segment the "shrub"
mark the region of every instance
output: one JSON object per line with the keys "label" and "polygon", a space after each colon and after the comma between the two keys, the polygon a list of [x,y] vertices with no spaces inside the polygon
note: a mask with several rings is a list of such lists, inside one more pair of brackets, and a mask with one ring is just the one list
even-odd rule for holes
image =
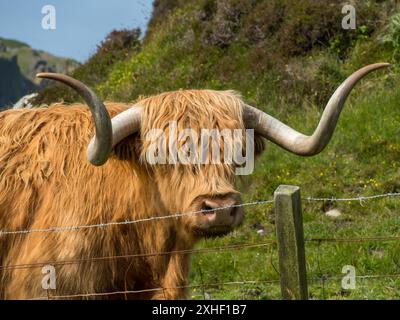
{"label": "shrub", "polygon": [[204,31],[203,38],[203,43],[207,46],[217,46],[223,48],[225,48],[235,41],[237,37],[237,32],[240,26],[240,18],[243,12],[243,6],[241,6],[241,3],[234,3],[230,1],[218,1],[216,9],[216,13],[212,22],[208,24]]}
{"label": "shrub", "polygon": [[[89,86],[94,87],[99,84],[106,81],[110,71],[116,62],[127,60],[127,59],[140,50],[140,36],[141,32],[140,29],[124,30],[115,30],[109,33],[104,41],[98,46],[95,54],[84,64],[76,69],[72,74],[73,77],[83,82]],[[70,89],[63,85],[57,84],[53,84],[41,91],[34,101],[35,104],[49,104],[53,102],[62,101],[70,103],[75,101],[80,100],[79,95]]]}
{"label": "shrub", "polygon": [[387,45],[393,49],[393,58],[395,61],[399,61],[400,57],[400,13],[396,13],[391,19],[389,25],[387,29],[387,33],[386,33],[379,38],[380,42],[386,45]]}

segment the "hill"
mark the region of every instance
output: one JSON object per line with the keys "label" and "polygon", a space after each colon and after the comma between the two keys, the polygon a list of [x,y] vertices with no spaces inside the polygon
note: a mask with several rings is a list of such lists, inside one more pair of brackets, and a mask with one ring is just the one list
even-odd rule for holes
{"label": "hill", "polygon": [[[278,118],[305,133],[311,133],[318,122],[321,110],[336,87],[352,72],[364,65],[380,61],[392,62],[392,69],[372,75],[358,85],[348,101],[332,141],[326,150],[316,157],[299,158],[268,143],[267,150],[257,162],[255,173],[238,183],[246,201],[270,199],[278,184],[300,185],[303,196],[348,198],[353,196],[400,192],[399,93],[400,13],[396,1],[352,1],[356,9],[357,27],[354,31],[341,28],[343,2],[339,1],[291,0],[155,0],[152,20],[142,42],[128,36],[129,41],[113,41],[118,32],[109,36],[92,59],[71,74],[86,82],[105,100],[133,101],[140,96],[183,88],[233,89],[239,91],[245,100],[258,106]],[[371,242],[307,243],[307,262],[311,297],[318,299],[366,299],[399,298],[399,278],[381,276],[399,274],[400,248],[396,242]],[[229,298],[272,299],[279,298],[279,286],[268,281],[278,279],[275,247],[271,246],[264,249],[248,249],[243,251],[193,255],[191,281],[203,289],[191,291],[194,298],[204,297],[206,292],[213,298]],[[400,236],[399,200],[382,198],[371,202],[327,201],[304,203],[304,226],[306,238],[335,238]],[[270,205],[247,208],[246,223],[236,232],[224,238],[203,241],[199,246],[212,247],[242,243],[255,243],[275,238],[274,213]],[[60,86],[52,86],[42,91],[36,102],[76,101],[78,97],[70,90]],[[376,275],[357,283],[356,290],[343,291],[340,284],[343,265],[355,265],[358,275]],[[209,286],[203,284],[256,279],[265,283],[230,286]],[[338,219],[325,215],[331,209],[337,209],[342,213]],[[325,282],[330,276],[339,280]],[[265,236],[256,232],[263,228]]]}
{"label": "hill", "polygon": [[41,50],[35,50],[25,43],[14,40],[0,38],[0,74],[2,75],[0,79],[0,108],[12,104],[25,95],[29,93],[45,87],[46,82],[40,82],[35,76],[37,72],[46,71],[52,71],[64,73],[72,72],[79,64],[79,63],[71,59],[57,57]]}

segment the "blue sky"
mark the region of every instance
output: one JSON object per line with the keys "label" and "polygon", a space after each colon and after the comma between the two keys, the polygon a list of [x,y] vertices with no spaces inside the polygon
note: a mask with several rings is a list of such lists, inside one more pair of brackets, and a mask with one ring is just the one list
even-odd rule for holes
{"label": "blue sky", "polygon": [[[34,48],[44,50],[59,56],[70,57],[82,62],[95,52],[96,46],[111,30],[115,29],[139,27],[144,31],[151,14],[153,0],[0,0],[0,37],[14,39],[25,42]],[[43,30],[42,25],[42,20],[44,16],[41,9],[46,5],[53,5],[56,10],[56,30]]]}

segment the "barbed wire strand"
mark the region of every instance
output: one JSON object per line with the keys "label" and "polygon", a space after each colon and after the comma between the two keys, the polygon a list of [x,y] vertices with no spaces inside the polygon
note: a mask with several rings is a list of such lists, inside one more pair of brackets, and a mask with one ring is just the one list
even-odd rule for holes
{"label": "barbed wire strand", "polygon": [[0,230],[0,236],[9,235],[16,235],[36,233],[58,232],[69,231],[75,231],[83,229],[98,228],[103,228],[111,226],[129,225],[138,223],[145,222],[160,220],[172,218],[177,218],[185,216],[198,214],[217,211],[233,208],[260,205],[265,204],[269,204],[275,202],[272,200],[261,200],[252,202],[251,202],[228,206],[212,209],[195,211],[191,212],[182,213],[178,213],[170,215],[149,217],[135,220],[130,220],[111,222],[94,224],[86,225],[52,227],[40,229],[17,230],[13,231],[4,231]]}
{"label": "barbed wire strand", "polygon": [[[113,226],[127,225],[145,222],[154,221],[172,218],[177,218],[185,216],[217,211],[226,209],[267,204],[272,204],[275,200],[260,200],[257,201],[222,207],[214,209],[193,211],[194,212],[178,213],[170,215],[149,217],[135,220],[130,220],[111,222],[92,224],[86,225],[66,226],[52,227],[40,229],[13,230],[9,231],[0,230],[0,236],[13,235],[25,235],[35,233],[61,232],[68,231],[76,231],[84,229],[99,228],[103,228]],[[384,193],[386,194],[381,194],[369,196],[362,196],[350,198],[334,198],[336,197],[326,198],[307,197],[303,200],[310,201],[322,201],[341,202],[358,201],[362,205],[362,201],[388,197],[399,197],[400,193]]]}
{"label": "barbed wire strand", "polygon": [[0,266],[0,271],[5,270],[23,269],[27,269],[39,267],[43,267],[45,265],[59,266],[83,263],[86,262],[91,262],[109,260],[121,259],[136,258],[151,257],[164,255],[181,254],[192,254],[203,253],[222,252],[232,250],[238,250],[246,248],[255,248],[268,246],[277,242],[275,240],[271,240],[267,242],[248,244],[244,244],[230,245],[222,247],[207,248],[195,249],[179,250],[163,252],[149,253],[133,254],[113,256],[99,257],[94,257],[71,260],[55,261],[37,262],[28,264],[10,265],[6,265]]}
{"label": "barbed wire strand", "polygon": [[375,237],[343,237],[323,238],[305,238],[304,241],[307,242],[315,242],[319,243],[326,242],[370,242],[376,241],[378,242],[393,241],[398,241],[400,240],[400,236],[392,236],[382,237],[379,236]]}
{"label": "barbed wire strand", "polygon": [[[214,287],[228,285],[239,285],[254,284],[258,284],[279,283],[281,280],[248,280],[246,281],[240,281],[220,282],[203,284],[195,285],[187,285],[183,286],[171,287],[161,288],[163,287],[145,289],[141,290],[122,291],[118,291],[95,293],[85,293],[66,295],[52,295],[51,298],[54,299],[82,298],[87,297],[108,296],[113,295],[134,294],[154,292],[159,291],[166,290],[181,289],[200,288],[203,286],[210,287]],[[47,299],[47,297],[43,296],[41,297],[33,298],[27,300],[40,300]]]}
{"label": "barbed wire strand", "polygon": [[[400,278],[400,274],[372,274],[368,275],[364,275],[354,276],[356,279],[362,279],[360,280],[369,279],[388,278]],[[344,275],[331,276],[323,275],[325,276],[317,277],[312,277],[308,279],[308,282],[317,282],[322,280],[320,279],[324,279],[324,281],[341,280],[342,280]]]}
{"label": "barbed wire strand", "polygon": [[[65,299],[82,298],[86,298],[104,296],[119,295],[136,294],[153,292],[165,290],[181,289],[185,289],[207,287],[214,287],[228,285],[237,285],[260,284],[276,284],[281,283],[279,279],[273,279],[269,280],[254,280],[240,281],[220,282],[203,284],[195,285],[191,285],[172,287],[163,288],[163,287],[138,290],[113,291],[109,292],[93,293],[83,293],[67,295],[50,295],[50,299]],[[375,275],[365,275],[355,276],[355,278],[360,279],[389,278],[400,278],[400,274],[389,274]],[[341,280],[344,276],[333,276],[313,277],[308,279],[308,282],[320,281],[323,280],[324,282],[334,280]],[[27,300],[41,300],[48,299],[48,295],[29,299]]]}
{"label": "barbed wire strand", "polygon": [[[206,253],[230,251],[248,248],[254,248],[270,246],[272,250],[272,246],[277,244],[276,239],[265,239],[262,243],[246,244],[239,244],[229,245],[221,247],[209,248],[193,249],[148,253],[133,254],[98,257],[93,257],[70,260],[54,261],[48,261],[25,264],[11,265],[4,265],[0,266],[0,271],[5,270],[24,269],[42,267],[46,265],[60,266],[65,265],[77,264],[94,261],[92,262],[100,261],[122,259],[150,257],[177,254],[193,254]],[[320,245],[323,242],[360,242],[383,241],[400,241],[400,236],[394,236],[392,237],[383,237],[335,238],[305,238],[305,242],[315,242]],[[270,262],[278,275],[279,273],[272,262],[272,251],[270,252],[271,256]]]}
{"label": "barbed wire strand", "polygon": [[305,200],[310,201],[325,201],[340,202],[344,202],[357,201],[359,202],[381,198],[392,197],[399,197],[400,193],[384,193],[386,194],[382,194],[367,196],[350,197],[346,198],[334,198],[336,197],[326,198],[310,197],[306,197]]}

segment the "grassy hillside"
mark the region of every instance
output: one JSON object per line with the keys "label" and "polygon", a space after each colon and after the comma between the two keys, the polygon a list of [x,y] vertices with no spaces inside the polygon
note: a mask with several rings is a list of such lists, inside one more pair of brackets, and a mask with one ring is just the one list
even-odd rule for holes
{"label": "grassy hillside", "polygon": [[[106,100],[132,101],[141,96],[182,88],[234,89],[242,93],[243,98],[305,133],[311,133],[318,122],[321,110],[334,90],[346,76],[365,64],[386,60],[394,65],[391,69],[373,74],[359,84],[348,101],[332,141],[324,152],[312,158],[296,157],[268,142],[266,151],[257,163],[255,173],[239,182],[245,201],[269,199],[279,184],[300,185],[303,196],[326,197],[348,197],[400,191],[399,90],[400,15],[394,1],[353,1],[357,11],[357,30],[345,30],[341,29],[341,1],[241,0],[202,0],[194,1],[172,0],[157,0],[155,4],[154,14],[143,42],[129,41],[115,49],[118,58],[111,57],[105,70],[94,62],[107,57],[100,47],[97,54],[86,64],[72,74],[84,80]],[[359,279],[355,290],[343,291],[340,286],[342,266],[355,265],[357,275],[385,275],[400,274],[400,245],[397,241],[321,243],[309,241],[307,245],[307,264],[311,297],[318,299],[391,299],[400,297],[400,280],[396,277],[383,277]],[[400,199],[385,198],[362,202],[304,201],[305,238],[400,236]],[[193,255],[190,284],[197,285],[231,281],[279,279],[277,268],[276,247],[272,245],[267,247],[230,252]],[[239,243],[255,243],[275,239],[273,207],[266,205],[247,208],[247,218],[245,224],[233,234],[220,239],[203,241],[199,247],[213,247]],[[215,298],[279,299],[279,286],[275,283],[230,286],[209,286],[192,290],[192,298],[201,298],[206,293]],[[57,86],[43,91],[37,102],[48,103],[61,100],[72,101],[78,98],[69,90]],[[331,209],[338,209],[343,214],[338,218],[327,217],[325,213]],[[265,235],[257,234],[257,229],[265,229]],[[322,281],[325,277],[338,277],[338,279]]]}

